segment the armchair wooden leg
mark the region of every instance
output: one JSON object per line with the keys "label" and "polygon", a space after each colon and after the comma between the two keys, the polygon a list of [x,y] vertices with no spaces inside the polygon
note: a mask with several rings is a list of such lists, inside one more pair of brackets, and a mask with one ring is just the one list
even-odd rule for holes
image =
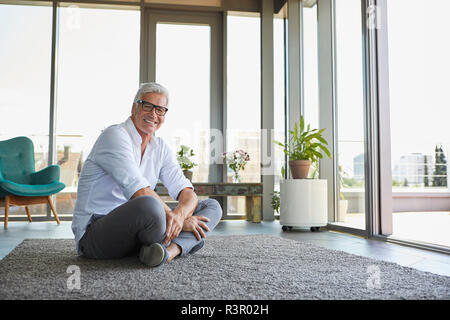
{"label": "armchair wooden leg", "polygon": [[32,222],[32,220],[29,208],[28,206],[25,206],[25,208],[28,218],[29,222]]}
{"label": "armchair wooden leg", "polygon": [[59,223],[60,225],[60,221],[57,215],[56,209],[55,208],[52,202],[51,197],[52,196],[48,196],[47,199],[53,213],[56,221],[58,225]]}
{"label": "armchair wooden leg", "polygon": [[4,229],[7,229],[8,219],[9,209],[10,203],[10,199],[8,195],[6,195],[5,198],[5,216],[4,225]]}

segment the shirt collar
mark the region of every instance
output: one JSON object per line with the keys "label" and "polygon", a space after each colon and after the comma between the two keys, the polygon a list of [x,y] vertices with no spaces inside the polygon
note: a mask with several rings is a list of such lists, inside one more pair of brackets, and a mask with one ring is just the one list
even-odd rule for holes
{"label": "shirt collar", "polygon": [[[140,147],[142,143],[142,138],[138,131],[137,130],[130,116],[124,123],[126,129],[130,135],[134,143],[140,148]],[[147,149],[154,144],[155,136],[154,136],[150,139],[149,143],[146,148]]]}
{"label": "shirt collar", "polygon": [[125,127],[126,129],[129,133],[134,143],[139,146],[142,144],[142,138],[138,132],[130,116],[125,122]]}

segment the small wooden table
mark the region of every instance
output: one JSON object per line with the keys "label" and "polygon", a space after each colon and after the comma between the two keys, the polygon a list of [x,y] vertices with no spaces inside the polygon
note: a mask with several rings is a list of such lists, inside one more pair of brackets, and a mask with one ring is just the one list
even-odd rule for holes
{"label": "small wooden table", "polygon": [[[263,191],[263,183],[192,183],[195,189],[195,193],[199,196],[211,196],[215,197],[224,196],[246,196],[246,221],[261,222],[262,209],[261,206],[261,199]],[[167,189],[162,183],[158,183],[155,189],[156,193],[161,196],[169,196]]]}

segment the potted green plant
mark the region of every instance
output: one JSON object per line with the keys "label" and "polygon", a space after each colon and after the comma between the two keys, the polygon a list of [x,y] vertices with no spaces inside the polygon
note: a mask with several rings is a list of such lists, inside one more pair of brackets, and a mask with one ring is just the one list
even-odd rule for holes
{"label": "potted green plant", "polygon": [[280,205],[280,192],[278,191],[274,191],[272,194],[272,198],[271,205],[274,210],[278,213],[279,213]]}
{"label": "potted green plant", "polygon": [[326,146],[328,145],[327,141],[323,138],[322,134],[325,129],[311,129],[309,124],[305,127],[304,119],[301,115],[299,127],[296,122],[293,130],[289,130],[290,137],[288,143],[284,144],[278,141],[273,142],[284,148],[283,152],[289,157],[289,165],[293,179],[302,179],[307,178],[310,167],[312,163],[318,164],[319,159],[323,158],[322,151],[330,158],[332,156]]}
{"label": "potted green plant", "polygon": [[193,172],[189,169],[191,169],[195,166],[197,166],[190,158],[196,155],[194,154],[193,150],[189,147],[181,144],[180,149],[177,153],[177,160],[186,178],[190,180],[192,183],[192,178]]}

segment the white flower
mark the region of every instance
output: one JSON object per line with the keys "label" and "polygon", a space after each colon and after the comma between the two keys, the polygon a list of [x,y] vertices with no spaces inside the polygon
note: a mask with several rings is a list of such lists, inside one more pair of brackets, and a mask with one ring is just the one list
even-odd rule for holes
{"label": "white flower", "polygon": [[250,160],[249,154],[245,151],[241,149],[239,149],[234,151],[226,153],[224,151],[223,156],[228,164],[229,168],[233,170],[236,175],[240,170],[244,170],[245,168],[246,163]]}

